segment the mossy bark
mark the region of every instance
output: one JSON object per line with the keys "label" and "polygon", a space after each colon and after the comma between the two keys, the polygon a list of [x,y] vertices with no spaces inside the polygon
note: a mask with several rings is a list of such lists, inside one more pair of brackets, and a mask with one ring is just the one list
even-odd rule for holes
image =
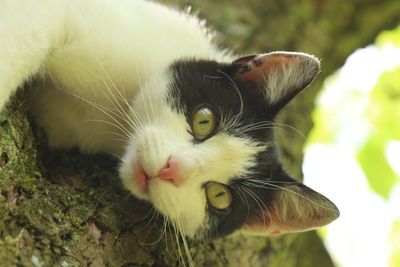
{"label": "mossy bark", "polygon": [[[0,266],[179,266],[184,264],[177,254],[179,250],[174,236],[168,235],[158,242],[161,232],[159,219],[153,216],[148,205],[135,199],[122,189],[115,170],[118,162],[104,155],[90,156],[81,155],[76,151],[52,151],[47,149],[41,129],[32,129],[24,103],[24,93],[22,89],[0,115]],[[379,31],[395,26],[400,20],[400,2],[376,0],[342,1],[329,0],[321,1],[304,0],[295,2],[287,0],[273,1],[204,1],[164,1],[182,6],[189,4],[221,32],[221,42],[228,47],[233,47],[236,51],[253,52],[287,50],[308,52],[322,58],[322,72],[318,80],[283,111],[278,119],[282,122],[296,128],[306,135],[312,127],[310,115],[315,97],[325,77],[343,64],[346,57],[357,48],[369,44]],[[294,266],[298,267],[317,266],[334,266],[315,232],[271,238],[232,236],[212,242],[189,244],[192,257],[196,266]],[[300,168],[304,138],[289,130],[277,130],[285,167],[296,177],[301,178]],[[180,251],[184,244],[179,243]]]}

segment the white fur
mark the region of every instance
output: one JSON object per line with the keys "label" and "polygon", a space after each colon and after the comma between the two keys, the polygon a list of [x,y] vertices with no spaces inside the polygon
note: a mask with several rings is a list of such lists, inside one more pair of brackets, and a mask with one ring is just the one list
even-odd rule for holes
{"label": "white fur", "polygon": [[[198,25],[197,19],[150,2],[122,0],[113,1],[109,0],[43,0],[39,1],[29,0],[21,2],[11,0],[2,2],[0,13],[0,34],[2,41],[0,48],[0,109],[12,92],[23,82],[34,75],[39,75],[48,82],[34,93],[41,104],[33,108],[40,122],[48,131],[50,142],[54,147],[67,147],[78,144],[84,151],[93,152],[104,149],[103,145],[109,137],[101,132],[108,131],[110,127],[95,126],[85,120],[104,119],[104,115],[84,103],[82,108],[77,107],[76,97],[66,97],[64,92],[54,90],[55,87],[80,96],[105,107],[112,108],[105,84],[112,89],[117,88],[124,91],[129,100],[136,95],[141,82],[145,83],[152,75],[159,75],[174,59],[185,57],[217,58],[221,59],[225,56],[216,49]],[[109,145],[105,148],[117,152],[122,150]],[[59,124],[60,118],[72,122]],[[93,127],[97,128],[94,136],[88,133],[93,132]],[[60,113],[50,112],[55,109],[60,109]]]}
{"label": "white fur", "polygon": [[[77,146],[84,152],[96,152],[107,150],[122,157],[120,174],[126,188],[139,198],[151,201],[158,210],[180,225],[185,234],[192,236],[207,227],[206,202],[203,184],[209,181],[225,183],[254,164],[251,157],[263,148],[256,143],[224,134],[217,135],[200,144],[192,144],[192,138],[186,131],[190,128],[183,115],[175,112],[165,102],[165,95],[169,78],[165,68],[174,60],[186,57],[218,60],[227,62],[230,58],[225,53],[217,50],[200,26],[196,18],[147,1],[121,0],[3,0],[0,9],[0,110],[16,89],[27,80],[35,78],[35,84],[30,91],[30,107],[39,124],[47,130],[49,144],[53,147],[66,148]],[[149,194],[143,194],[134,180],[135,164],[139,161],[147,173],[152,177],[156,175],[171,154],[180,160],[179,171],[185,181],[179,188],[158,179],[150,179]],[[114,139],[124,137],[124,141]],[[129,137],[129,146],[125,143]]]}

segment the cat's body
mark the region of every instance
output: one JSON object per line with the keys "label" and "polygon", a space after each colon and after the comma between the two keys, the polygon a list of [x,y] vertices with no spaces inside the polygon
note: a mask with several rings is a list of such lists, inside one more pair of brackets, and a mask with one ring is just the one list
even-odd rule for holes
{"label": "cat's body", "polygon": [[120,174],[125,187],[137,197],[149,201],[187,236],[200,238],[221,236],[239,229],[271,234],[310,229],[325,224],[338,216],[337,208],[324,197],[291,179],[283,170],[279,163],[273,136],[272,121],[278,111],[301,90],[310,83],[319,70],[319,63],[314,57],[299,53],[274,53],[237,59],[225,51],[220,51],[196,18],[150,2],[127,0],[29,0],[18,3],[14,0],[2,0],[0,13],[0,110],[16,88],[30,80],[29,107],[38,124],[46,130],[50,146],[58,148],[78,147],[84,152],[95,153],[107,150],[122,158]]}
{"label": "cat's body", "polygon": [[[169,64],[177,58],[192,57],[211,59],[222,56],[198,26],[197,19],[173,11],[156,4],[140,1],[107,1],[102,0],[64,1],[42,1],[39,6],[38,1],[27,1],[22,4],[2,4],[2,18],[13,17],[14,26],[3,22],[1,26],[6,36],[14,36],[20,39],[17,44],[7,38],[2,38],[6,46],[2,60],[13,62],[24,77],[15,77],[13,81],[7,81],[13,88],[28,78],[43,77],[45,81],[38,84],[41,90],[37,94],[33,93],[35,99],[32,105],[34,112],[48,130],[49,143],[54,147],[64,147],[79,146],[84,152],[97,152],[105,149],[121,155],[122,151],[121,143],[111,144],[110,136],[103,131],[121,131],[109,125],[97,123],[87,123],[87,120],[108,119],[105,114],[84,102],[76,101],[76,97],[66,95],[62,90],[81,96],[107,108],[115,108],[108,98],[108,94],[98,93],[117,88],[125,93],[129,101],[138,96],[140,84],[145,85],[149,80],[164,79],[165,70]],[[6,92],[1,91],[0,104],[7,99]],[[55,108],[62,114],[55,114]]]}

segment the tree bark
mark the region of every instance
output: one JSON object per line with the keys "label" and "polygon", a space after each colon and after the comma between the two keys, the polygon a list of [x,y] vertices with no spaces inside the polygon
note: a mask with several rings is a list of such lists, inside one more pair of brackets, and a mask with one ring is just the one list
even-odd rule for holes
{"label": "tree bark", "polygon": [[[24,90],[20,90],[0,116],[0,266],[179,266],[187,264],[185,255],[179,258],[179,251],[184,251],[183,242],[177,242],[174,234],[166,234],[159,240],[162,233],[160,218],[153,216],[148,205],[135,199],[123,189],[116,172],[117,161],[104,155],[87,156],[75,151],[51,151],[46,147],[44,133],[30,124],[25,106]],[[280,114],[278,121],[296,128],[306,136],[312,126],[310,114],[313,108],[313,101],[325,77],[341,66],[348,55],[357,48],[369,45],[380,31],[396,26],[400,20],[400,1],[372,0],[342,1],[329,0],[277,1],[254,1],[226,0],[222,1],[200,0],[192,1],[164,1],[182,6],[189,3],[219,31],[221,43],[241,53],[246,52],[252,53],[279,50],[301,51],[313,54],[322,59],[322,72],[311,88],[307,89]],[[191,255],[196,266],[281,266],[290,267],[333,266],[332,261],[314,232],[268,238],[233,235],[213,242],[189,243]],[[278,129],[278,138],[281,148],[281,155],[287,169],[297,178],[301,178],[301,163],[304,138],[292,131]]]}

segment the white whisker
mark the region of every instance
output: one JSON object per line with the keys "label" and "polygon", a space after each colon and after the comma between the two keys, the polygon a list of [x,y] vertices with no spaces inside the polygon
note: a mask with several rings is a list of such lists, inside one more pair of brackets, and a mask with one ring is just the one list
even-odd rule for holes
{"label": "white whisker", "polygon": [[173,231],[174,229],[175,239],[177,244],[178,252],[179,262],[183,261],[182,262],[185,267],[186,265],[181,249],[179,235],[179,229],[178,229],[175,221],[173,220],[172,219]]}
{"label": "white whisker", "polygon": [[[337,211],[333,209],[316,202],[313,200],[295,191],[289,189],[285,187],[274,184],[276,182],[273,183],[265,181],[263,181],[262,185],[264,185],[276,188],[293,194],[306,200],[319,207],[335,211]],[[257,180],[253,180],[254,183]],[[294,183],[292,184],[296,184],[298,183]],[[265,186],[262,187],[266,188]],[[261,182],[260,180],[259,182]],[[285,183],[286,185],[286,182]]]}
{"label": "white whisker", "polygon": [[[105,95],[105,96],[108,100],[114,107],[117,112],[122,116],[122,118],[120,117],[123,121],[129,124],[132,128],[133,129],[137,128],[137,125],[130,117],[126,112],[124,108],[122,107],[120,103],[111,90],[106,82],[102,79],[102,81],[107,89],[112,99],[106,94]],[[125,102],[128,101],[125,99],[121,99]],[[114,89],[118,92],[120,91],[116,88]]]}
{"label": "white whisker", "polygon": [[129,143],[131,141],[128,137],[117,132],[109,131],[101,131],[101,133],[109,134],[114,135],[119,137],[121,138],[116,140],[120,140],[124,142],[125,143]]}
{"label": "white whisker", "polygon": [[126,135],[121,135],[125,138],[126,138],[131,135],[131,132],[122,125],[113,123],[109,121],[104,120],[100,120],[99,119],[95,120],[86,120],[86,122],[99,122],[110,125],[116,128],[122,132]]}
{"label": "white whisker", "polygon": [[108,90],[120,107],[121,109],[121,113],[123,113],[130,124],[135,128],[137,128],[137,126],[143,126],[141,120],[138,116],[133,110],[128,100],[124,90],[123,89],[121,94],[121,92],[115,84],[108,73],[100,62],[96,62],[113,86],[115,90],[119,95],[125,104],[128,109],[132,114],[135,118],[139,125],[136,124],[127,113],[124,108],[122,108],[118,101],[105,81],[102,79],[103,82],[106,86]]}
{"label": "white whisker", "polygon": [[110,151],[106,150],[101,150],[104,152],[113,156],[117,158],[121,161],[122,161],[122,158],[118,155]]}
{"label": "white whisker", "polygon": [[[103,106],[99,104],[93,102],[83,97],[78,95],[71,92],[60,89],[58,89],[65,93],[77,98],[78,99],[82,101],[99,110],[113,121],[116,123],[109,122],[102,120],[98,120],[104,123],[106,122],[111,125],[117,128],[127,135],[131,134],[129,130],[123,125],[122,125],[120,121],[115,118],[114,116],[118,116],[115,112],[106,107]],[[89,121],[91,120],[86,120]],[[92,120],[95,121],[97,120]]]}
{"label": "white whisker", "polygon": [[229,118],[234,120],[229,122],[231,123],[227,125],[227,127],[231,127],[238,124],[243,114],[244,109],[244,105],[242,95],[239,88],[238,87],[232,78],[224,72],[220,70],[218,70],[216,71],[224,75],[230,82],[230,83],[232,86],[236,91],[239,97],[240,103],[240,108],[239,113],[233,116],[229,116],[231,117]]}
{"label": "white whisker", "polygon": [[259,207],[261,211],[263,216],[262,215],[263,221],[263,225],[266,225],[265,211],[266,211],[270,219],[270,221],[272,220],[272,216],[268,208],[258,196],[253,192],[245,187],[242,189],[249,194],[255,201],[256,203]]}
{"label": "white whisker", "polygon": [[245,203],[245,204],[247,208],[247,214],[249,217],[250,211],[250,206],[248,201],[243,191],[240,187],[235,185],[236,184],[232,184],[231,187],[237,192],[243,203]]}
{"label": "white whisker", "polygon": [[[150,109],[152,113],[154,121],[155,119],[156,121],[156,117],[152,101],[150,94],[150,90],[146,90],[146,95],[150,105]],[[140,73],[138,74],[139,80],[139,87],[142,88],[141,79]]]}
{"label": "white whisker", "polygon": [[150,121],[149,113],[146,101],[146,93],[142,90],[148,91],[147,88],[143,88],[141,84],[140,74],[138,75],[139,77],[139,83],[142,91],[141,95],[145,110],[145,114],[146,116],[148,121]]}
{"label": "white whisker", "polygon": [[178,229],[179,232],[183,243],[184,250],[186,257],[187,260],[190,267],[194,266],[193,260],[191,256],[190,252],[186,238],[183,233],[183,226],[181,221],[179,220],[175,223],[177,223]]}
{"label": "white whisker", "polygon": [[292,126],[285,124],[281,123],[273,122],[274,125],[280,126],[287,127],[287,128],[292,130],[298,134],[305,140],[306,140],[306,138],[304,134],[296,128]]}

